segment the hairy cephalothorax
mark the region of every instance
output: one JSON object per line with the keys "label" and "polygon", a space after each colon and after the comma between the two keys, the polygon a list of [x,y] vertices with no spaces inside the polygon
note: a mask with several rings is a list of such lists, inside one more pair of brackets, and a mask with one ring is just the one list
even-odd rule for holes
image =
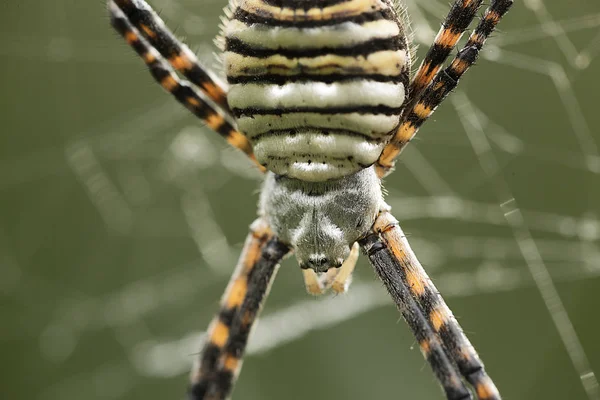
{"label": "hairy cephalothorax", "polygon": [[382,197],[381,179],[393,169],[396,158],[474,62],[488,37],[514,0],[493,0],[461,49],[446,67],[442,67],[482,5],[482,0],[456,0],[414,77],[410,80],[411,51],[407,25],[397,3],[390,0],[230,0],[218,42],[229,87],[219,82],[184,44],[178,41],[144,0],[108,0],[111,23],[145,62],[155,80],[201,120],[248,156],[265,175],[257,221],[252,224],[239,261],[221,302],[221,309],[208,328],[206,342],[191,376],[190,400],[228,398],[241,367],[245,346],[281,259],[291,252],[296,254],[309,293],[321,294],[330,289],[339,293],[347,291],[360,246],[405,319],[449,400],[472,399],[467,382],[479,400],[501,398],[476,352],[411,249],[403,233]]}
{"label": "hairy cephalothorax", "polygon": [[302,269],[310,268],[319,273],[325,272],[330,268],[339,268],[348,257],[354,243],[366,235],[372,226],[383,202],[380,183],[372,166],[342,178],[320,182],[308,182],[271,173],[267,174],[261,195],[259,215],[264,217],[277,237],[293,249]]}

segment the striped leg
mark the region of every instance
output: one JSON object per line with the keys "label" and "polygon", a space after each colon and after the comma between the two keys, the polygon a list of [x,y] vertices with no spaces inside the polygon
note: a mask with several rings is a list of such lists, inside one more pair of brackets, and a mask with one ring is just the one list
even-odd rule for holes
{"label": "striped leg", "polygon": [[400,124],[396,132],[381,154],[376,164],[377,173],[381,178],[390,172],[394,165],[395,159],[415,135],[420,127],[432,114],[436,108],[456,86],[459,80],[469,67],[474,64],[486,40],[490,35],[500,20],[513,4],[513,0],[493,0],[465,45],[458,53],[450,65],[442,71],[438,72],[449,53],[453,48],[463,32],[472,20],[481,1],[469,0],[462,0],[455,3],[449,16],[453,15],[454,9],[462,10],[461,22],[451,25],[447,19],[425,59],[412,82],[410,97],[407,101],[407,107],[403,112]]}
{"label": "striped leg", "polygon": [[274,238],[265,222],[259,219],[252,226],[237,267],[222,298],[220,311],[209,326],[206,343],[201,353],[199,365],[192,370],[189,396],[190,400],[220,400],[228,397],[242,364],[242,358],[248,339],[250,331],[259,314],[261,305],[266,297],[280,260],[289,252],[289,248]]}
{"label": "striped leg", "polygon": [[449,400],[472,399],[471,395],[463,383],[454,365],[447,355],[438,335],[434,331],[416,300],[411,294],[406,282],[402,276],[402,267],[394,257],[390,249],[377,232],[373,232],[360,241],[361,246],[369,258],[377,274],[384,284],[413,333],[420,346],[421,351],[431,367]]}
{"label": "striped leg", "polygon": [[116,6],[123,12],[129,23],[135,27],[144,37],[175,69],[181,73],[223,109],[229,110],[226,97],[226,91],[221,83],[212,75],[208,69],[201,65],[194,53],[184,44],[179,41],[149,5],[144,0],[109,0],[109,9]]}
{"label": "striped leg", "polygon": [[400,268],[397,272],[404,283],[409,287],[411,296],[417,301],[423,313],[427,318],[436,335],[440,337],[451,358],[458,367],[462,376],[473,386],[479,400],[500,400],[500,395],[496,387],[485,371],[483,365],[474,348],[465,335],[457,321],[416,257],[397,221],[389,212],[385,211],[380,214],[374,225],[374,232],[378,234],[384,245],[393,255]]}
{"label": "striped leg", "polygon": [[256,160],[250,142],[242,133],[238,131],[223,113],[210,105],[205,98],[204,94],[197,91],[189,82],[180,80],[174,70],[162,57],[154,47],[150,46],[146,40],[140,35],[138,30],[131,24],[125,15],[115,3],[110,0],[109,5],[109,11],[112,25],[145,62],[155,80],[166,90],[170,93],[182,104],[205,123],[209,127],[226,139],[229,144],[243,151],[254,161],[261,171],[266,171]]}
{"label": "striped leg", "polygon": [[449,12],[440,29],[412,81],[410,88],[411,98],[415,98],[425,88],[431,83],[455,46],[462,35],[474,19],[478,10],[482,4],[482,0],[455,0]]}

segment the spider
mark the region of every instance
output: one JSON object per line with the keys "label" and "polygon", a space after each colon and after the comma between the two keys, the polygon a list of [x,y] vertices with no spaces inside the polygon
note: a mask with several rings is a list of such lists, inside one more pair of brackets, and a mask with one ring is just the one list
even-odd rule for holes
{"label": "spider", "polygon": [[463,331],[418,260],[382,196],[381,179],[392,171],[396,158],[476,59],[486,40],[514,0],[493,0],[464,45],[449,64],[442,66],[480,9],[483,0],[455,0],[440,30],[412,80],[410,76],[411,50],[401,7],[392,0],[231,0],[225,10],[221,36],[217,39],[229,87],[219,81],[182,42],[178,41],[148,4],[141,0],[108,0],[111,23],[145,62],[155,80],[181,103],[232,146],[243,151],[265,175],[259,203],[258,218],[251,226],[239,262],[222,298],[221,308],[207,330],[207,340],[191,373],[189,399],[228,399],[240,370],[245,347],[282,258],[295,252],[308,293],[319,295],[330,289],[339,294],[347,291],[361,246],[413,333],[447,399],[472,399],[469,384],[478,399],[500,399],[500,394]]}

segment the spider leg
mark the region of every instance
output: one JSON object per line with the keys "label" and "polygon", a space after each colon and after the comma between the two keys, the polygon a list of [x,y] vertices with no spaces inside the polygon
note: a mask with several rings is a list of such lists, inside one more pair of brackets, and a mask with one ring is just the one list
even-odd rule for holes
{"label": "spider leg", "polygon": [[435,38],[424,59],[418,69],[411,83],[409,92],[414,99],[420,92],[432,82],[445,61],[475,17],[478,10],[484,0],[455,0],[438,33]]}
{"label": "spider leg", "polygon": [[121,10],[127,19],[161,55],[168,60],[171,65],[205,93],[213,101],[230,114],[226,96],[226,90],[218,80],[206,67],[202,66],[193,52],[184,44],[178,40],[152,8],[144,0],[109,0],[109,9],[115,6]]}
{"label": "spider leg", "polygon": [[360,244],[367,255],[377,274],[386,287],[419,344],[422,353],[429,364],[442,387],[448,400],[463,400],[472,398],[470,392],[465,386],[454,364],[448,357],[439,337],[433,329],[416,300],[410,293],[410,288],[402,277],[402,267],[390,248],[376,231],[373,231],[364,238],[360,240]]}
{"label": "spider leg", "polygon": [[111,24],[144,61],[149,69],[151,74],[157,82],[210,128],[224,137],[229,144],[241,150],[254,161],[261,171],[266,170],[256,160],[250,143],[246,137],[236,129],[227,116],[209,104],[203,93],[199,93],[188,81],[180,80],[175,72],[154,47],[150,46],[146,40],[130,22],[118,6],[112,0],[109,5]]}
{"label": "spider leg", "polygon": [[[481,1],[469,0],[464,0],[455,2],[449,16],[413,80],[407,106],[403,112],[399,126],[394,135],[383,150],[376,164],[377,173],[381,178],[390,172],[394,165],[395,159],[415,135],[420,127],[433,113],[437,107],[456,86],[459,80],[469,67],[474,64],[486,40],[490,35],[500,20],[513,4],[513,0],[493,0],[465,45],[458,53],[449,66],[440,72],[441,66],[453,48],[463,32],[472,20]],[[454,26],[462,28],[459,34],[451,23],[446,27],[448,20],[458,6],[460,10],[464,10],[463,23]],[[471,11],[475,4],[478,5]]]}
{"label": "spider leg", "polygon": [[474,348],[464,333],[462,329],[415,255],[397,221],[388,211],[383,211],[375,222],[373,230],[378,236],[382,242],[384,247],[392,253],[399,268],[396,272],[409,290],[412,297],[419,305],[421,311],[426,317],[435,334],[441,339],[451,358],[457,366],[461,374],[473,387],[479,400],[499,400],[501,395],[491,379],[484,370],[484,366]]}
{"label": "spider leg", "polygon": [[290,250],[274,236],[265,222],[259,218],[251,227],[251,231],[247,238],[236,269],[221,300],[221,309],[209,326],[206,343],[201,353],[198,365],[194,367],[191,373],[189,395],[190,400],[204,400],[208,399],[221,400],[227,398],[230,393],[241,368],[244,351],[251,331],[276,273],[279,263]]}

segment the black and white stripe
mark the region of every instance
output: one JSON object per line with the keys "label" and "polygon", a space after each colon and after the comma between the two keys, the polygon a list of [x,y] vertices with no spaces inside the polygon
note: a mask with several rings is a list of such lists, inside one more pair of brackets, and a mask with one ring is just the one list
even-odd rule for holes
{"label": "black and white stripe", "polygon": [[224,64],[230,86],[228,101],[240,129],[252,142],[257,160],[275,173],[309,181],[320,181],[338,178],[355,172],[375,162],[388,139],[399,123],[399,117],[404,101],[410,63],[404,29],[391,5],[387,1],[365,0],[338,0],[294,2],[282,0],[249,0],[233,7],[224,26],[222,43]]}

